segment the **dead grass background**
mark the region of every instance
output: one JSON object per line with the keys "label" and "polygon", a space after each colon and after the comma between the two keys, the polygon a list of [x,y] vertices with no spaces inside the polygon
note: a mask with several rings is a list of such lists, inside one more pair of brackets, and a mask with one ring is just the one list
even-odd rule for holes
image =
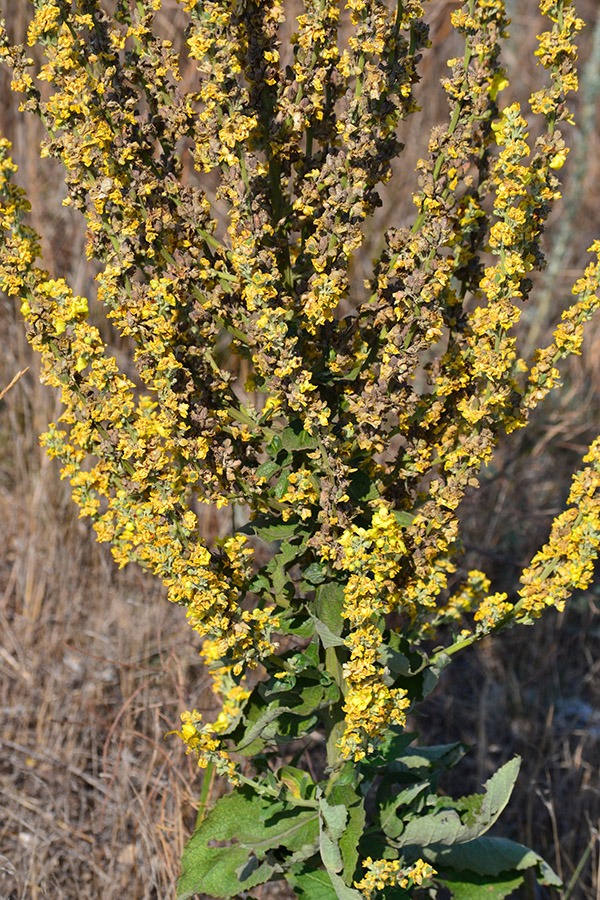
{"label": "dead grass background", "polygon": [[[197,643],[181,612],[166,603],[160,585],[135,569],[116,570],[107,548],[98,545],[88,525],[78,519],[68,489],[38,446],[37,436],[60,412],[54,396],[37,381],[37,363],[24,338],[17,302],[0,299],[0,391],[21,373],[0,404],[0,900],[166,900],[173,897],[180,853],[193,824],[201,777],[175,738],[165,738],[183,708],[213,703],[197,654]],[[599,584],[572,601],[563,615],[549,614],[533,628],[513,631],[466,653],[451,666],[435,694],[419,710],[414,722],[428,742],[462,740],[474,748],[444,788],[463,792],[477,789],[496,767],[517,752],[524,760],[518,787],[500,830],[540,851],[571,886],[561,897],[600,900],[600,781]],[[531,428],[502,445],[481,490],[465,504],[466,568],[477,565],[510,589],[519,570],[544,538],[567,493],[570,476],[600,426],[600,324],[590,325],[585,352],[565,370],[565,388],[539,411]],[[590,26],[581,40],[583,88],[566,176],[565,199],[549,226],[547,244],[553,263],[538,284],[540,303],[525,312],[526,341],[542,343],[570,296],[570,286],[585,262],[585,250],[600,233],[597,186],[600,173],[597,111],[600,80],[600,15],[595,0],[581,0],[577,7]],[[14,142],[20,182],[29,189],[34,226],[44,235],[45,265],[54,273],[66,276],[77,292],[90,293],[93,273],[84,261],[82,223],[59,203],[65,194],[57,167],[38,158],[38,123],[18,113],[6,72],[0,72],[0,130]],[[424,112],[405,129],[407,147],[355,270],[360,285],[386,225],[411,213],[412,164],[425,145],[428,128],[445,114],[438,83],[446,58],[454,53],[448,18],[454,2],[430,0],[433,49],[424,63],[420,94]],[[505,54],[514,97],[525,98],[538,77],[532,60],[539,23],[534,0],[511,0],[512,37]],[[28,12],[24,0],[5,0],[3,11],[15,36],[23,35]],[[178,16],[169,12],[164,28],[177,33]],[[266,888],[261,896],[276,897],[278,889]]]}

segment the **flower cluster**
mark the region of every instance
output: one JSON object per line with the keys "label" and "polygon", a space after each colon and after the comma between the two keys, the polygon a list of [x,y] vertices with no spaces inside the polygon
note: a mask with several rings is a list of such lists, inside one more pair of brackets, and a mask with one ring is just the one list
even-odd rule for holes
{"label": "flower cluster", "polygon": [[182,730],[177,732],[185,744],[187,752],[196,754],[200,768],[206,768],[209,763],[214,763],[218,774],[225,776],[233,784],[239,783],[235,765],[229,757],[226,751],[219,748],[219,741],[215,734],[216,729],[211,724],[202,724],[202,715],[196,709],[192,712],[186,710],[181,714]]}
{"label": "flower cluster", "polygon": [[410,866],[402,865],[400,861],[396,859],[389,860],[385,859],[373,861],[369,856],[364,862],[364,867],[369,871],[360,881],[355,883],[356,888],[361,891],[366,900],[371,900],[388,886],[396,885],[403,889],[421,885],[425,881],[431,879],[436,873],[432,866],[420,859]]}
{"label": "flower cluster", "polygon": [[403,689],[390,687],[380,656],[380,651],[383,643],[382,618],[384,614],[401,606],[401,598],[398,594],[395,582],[401,572],[407,551],[399,524],[391,511],[384,505],[374,511],[369,529],[355,526],[343,533],[338,540],[343,554],[335,566],[350,574],[345,585],[343,615],[350,625],[350,631],[345,641],[350,653],[349,660],[342,666],[347,688],[344,706],[346,729],[340,743],[342,756],[360,760],[373,748],[373,740],[382,734],[390,723],[403,726],[409,702]]}
{"label": "flower cluster", "polygon": [[569,508],[555,519],[548,541],[536,554],[521,576],[519,611],[528,616],[538,617],[548,606],[555,606],[562,611],[564,603],[574,589],[586,589],[592,581],[594,564],[600,552],[600,437],[592,443],[583,461],[589,464],[574,475],[568,499]]}

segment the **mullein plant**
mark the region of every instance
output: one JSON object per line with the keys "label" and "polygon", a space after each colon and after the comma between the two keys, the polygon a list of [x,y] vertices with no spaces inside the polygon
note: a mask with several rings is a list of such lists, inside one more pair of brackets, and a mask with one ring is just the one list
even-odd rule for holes
{"label": "mullein plant", "polygon": [[[458,898],[505,898],[528,878],[555,886],[559,880],[534,850],[487,834],[508,801],[520,761],[508,761],[477,794],[454,800],[438,792],[438,779],[464,752],[460,745],[421,748],[404,728],[408,711],[429,692],[454,654],[495,631],[533,620],[589,585],[600,542],[600,439],[594,441],[572,483],[568,504],[510,594],[495,591],[484,573],[471,570],[463,584],[453,575],[461,552],[460,505],[503,436],[526,426],[533,408],[560,383],[559,360],[580,351],[584,324],[598,308],[599,242],[550,343],[525,361],[517,353],[520,316],[543,262],[543,225],[560,195],[558,172],[567,156],[560,123],[572,121],[566,97],[577,90],[575,37],[583,25],[569,0],[540,0],[543,27],[535,53],[547,76],[526,110],[500,101],[509,80],[499,57],[508,24],[503,0],[468,0],[451,17],[463,46],[443,83],[449,106],[447,122],[434,128],[417,170],[413,219],[386,232],[360,301],[349,309],[352,262],[402,149],[398,125],[420,111],[414,95],[429,34],[419,0],[347,0],[304,0],[290,48],[280,46],[285,4],[277,0],[182,0],[187,23],[182,53],[158,33],[159,0],[33,0],[27,41],[40,65],[2,29],[0,51],[25,110],[39,116],[47,132],[40,154],[63,162],[69,204],[87,219],[87,256],[96,266],[97,302],[132,353],[129,369],[121,370],[89,316],[88,301],[37,265],[41,249],[5,138],[0,143],[0,286],[20,304],[29,340],[42,357],[42,381],[60,391],[64,412],[41,438],[101,541],[109,541],[118,566],[136,562],[163,580],[170,600],[185,609],[223,704],[217,718],[207,722],[197,710],[183,712],[179,734],[206,774],[197,825],[184,853],[178,900],[203,892],[220,898],[249,897],[254,886],[284,877],[299,900],[385,900],[437,895],[442,887]],[[226,509],[228,534],[208,545],[199,526],[203,503]],[[208,788],[215,771],[233,786],[209,809]],[[179,63],[195,68],[193,90],[184,89]],[[186,157],[199,175],[184,179]],[[218,228],[215,205],[227,213]]]}

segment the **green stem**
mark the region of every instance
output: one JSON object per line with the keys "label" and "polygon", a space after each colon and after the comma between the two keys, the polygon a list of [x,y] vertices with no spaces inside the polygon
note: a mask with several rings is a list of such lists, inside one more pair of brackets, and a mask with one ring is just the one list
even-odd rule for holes
{"label": "green stem", "polygon": [[195,824],[195,828],[197,829],[206,816],[208,804],[212,787],[215,777],[215,763],[212,761],[208,761],[204,774]]}

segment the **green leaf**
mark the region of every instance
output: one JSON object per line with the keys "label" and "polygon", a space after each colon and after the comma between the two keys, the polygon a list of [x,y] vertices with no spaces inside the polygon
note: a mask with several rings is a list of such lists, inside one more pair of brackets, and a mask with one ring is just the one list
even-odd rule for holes
{"label": "green leaf", "polygon": [[303,609],[298,613],[283,618],[284,627],[286,633],[296,635],[303,638],[308,639],[313,637],[315,633],[314,621],[306,611]]}
{"label": "green leaf", "polygon": [[342,872],[343,862],[339,845],[339,840],[344,830],[347,819],[347,811],[343,804],[330,805],[325,797],[321,796],[319,801],[320,823],[320,855],[329,874]]}
{"label": "green leaf", "polygon": [[322,796],[319,801],[320,838],[319,836],[320,855],[327,871],[336,896],[337,900],[359,900],[362,896],[359,892],[348,886],[339,873],[345,869],[340,844],[340,840],[345,831],[348,820],[348,811],[344,803],[330,804],[326,798]]}
{"label": "green leaf", "polygon": [[449,867],[459,872],[473,872],[479,875],[496,877],[505,872],[520,872],[531,868],[535,869],[538,881],[545,885],[560,887],[562,883],[548,864],[535,852],[522,845],[507,839],[485,836],[469,842],[448,846],[413,847],[415,854],[420,855],[436,868]]}
{"label": "green leaf", "polygon": [[342,783],[338,780],[331,791],[331,799],[337,804],[342,804],[347,812],[347,822],[338,842],[343,862],[342,877],[346,884],[352,884],[359,856],[358,849],[359,842],[364,830],[366,815],[363,799],[355,790],[356,772],[354,778],[354,783]]}
{"label": "green leaf", "polygon": [[[398,816],[398,809],[401,807],[407,807],[426,790],[431,788],[430,781],[420,781],[402,790],[397,794],[383,804],[380,813],[380,823],[383,830],[387,836],[393,839],[397,838],[401,833],[404,826],[402,818]],[[385,778],[383,785],[385,787]]]}
{"label": "green leaf", "polygon": [[[454,808],[444,809],[431,815],[413,819],[407,823],[402,833],[397,839],[400,847],[410,844],[418,844],[425,847],[435,843],[453,844],[471,841],[483,834],[494,824],[509,800],[520,766],[520,758],[516,757],[501,768],[484,786],[486,793],[468,796],[455,803],[460,804],[462,816]],[[440,803],[444,803],[444,798],[440,798]]]}
{"label": "green leaf", "polygon": [[267,577],[261,574],[257,574],[252,580],[249,585],[249,590],[257,594],[262,595],[265,591],[269,591],[271,588],[271,584]]}
{"label": "green leaf", "polygon": [[323,565],[317,562],[312,563],[303,570],[302,575],[305,580],[314,585],[320,584],[326,579],[326,574]]}
{"label": "green leaf", "polygon": [[378,743],[374,752],[370,754],[360,761],[361,770],[365,770],[380,769],[390,762],[398,759],[407,749],[409,745],[417,737],[416,733],[411,733],[404,731],[399,727],[391,726],[386,731],[381,741]]}
{"label": "green leaf", "polygon": [[286,877],[294,891],[298,900],[337,900],[337,895],[331,881],[331,879],[327,871],[323,869],[313,869],[306,867],[297,872],[287,873]]}
{"label": "green leaf", "polygon": [[272,460],[270,460],[258,466],[255,473],[258,478],[264,478],[268,481],[280,468],[279,464]]}
{"label": "green leaf", "polygon": [[285,540],[281,545],[278,552],[276,553],[265,567],[267,572],[272,574],[278,569],[289,564],[295,560],[302,551],[300,547]]}
{"label": "green leaf", "polygon": [[[461,759],[465,752],[465,747],[459,741],[451,744],[434,746],[428,748],[420,747],[412,748],[408,747],[402,754],[398,754],[396,758],[391,758],[389,764],[389,771],[403,773],[420,773],[425,774],[439,770],[445,770],[454,766]],[[416,735],[412,735],[413,740]]]}
{"label": "green leaf", "polygon": [[341,872],[343,868],[343,862],[338,843],[334,841],[325,829],[322,829],[320,835],[320,853],[322,861],[333,880],[333,875]]}
{"label": "green leaf", "polygon": [[325,686],[317,681],[303,677],[297,677],[293,692],[277,679],[273,679],[266,685],[262,683],[255,688],[245,707],[242,721],[230,735],[235,742],[236,751],[246,755],[261,749],[253,743],[258,740],[265,742],[276,738],[279,730],[276,722],[284,713],[290,713],[301,719],[312,715],[320,706],[326,692]]}
{"label": "green leaf", "polygon": [[283,765],[277,771],[277,777],[280,782],[284,784],[293,796],[304,799],[310,799],[314,797],[315,790],[316,786],[309,773],[296,767],[289,765]]}
{"label": "green leaf", "polygon": [[288,477],[291,472],[291,467],[286,467],[281,474],[278,479],[275,486],[274,491],[274,495],[277,500],[281,500],[282,496],[286,493],[288,486]]}
{"label": "green leaf", "polygon": [[424,698],[430,694],[436,686],[439,680],[441,673],[451,662],[451,656],[443,652],[436,653],[435,661],[430,663],[425,669],[423,675],[422,696]]}
{"label": "green leaf", "polygon": [[336,636],[341,636],[343,630],[344,620],[342,614],[344,599],[344,594],[343,585],[337,582],[328,582],[318,586],[316,597],[317,618]]}
{"label": "green leaf", "polygon": [[402,510],[394,510],[393,513],[394,517],[399,525],[402,527],[407,527],[411,525],[415,517],[416,513],[414,512],[409,512]]}
{"label": "green leaf", "polygon": [[[296,537],[306,538],[308,533],[307,529],[301,521],[295,515],[290,521],[286,522],[275,516],[259,516],[237,529],[238,533],[245,534],[254,534],[261,538],[265,542],[270,543]],[[301,545],[297,546],[297,551],[299,554]]]}
{"label": "green leaf", "polygon": [[367,473],[358,468],[350,477],[347,492],[351,499],[357,502],[373,500],[378,498],[380,494],[372,480]]}
{"label": "green leaf", "polygon": [[277,733],[273,735],[272,740],[279,744],[288,742],[301,740],[305,738],[315,730],[319,723],[319,717],[316,713],[302,717],[295,716],[291,714],[284,713],[278,721]]}
{"label": "green leaf", "polygon": [[364,895],[356,890],[346,885],[342,878],[336,873],[329,871],[328,873],[335,891],[336,900],[364,900]]}
{"label": "green leaf", "polygon": [[334,841],[338,841],[344,832],[347,820],[347,811],[344,804],[331,804],[323,797],[320,798],[319,805],[324,825]]}
{"label": "green leaf", "polygon": [[286,569],[298,556],[302,552],[299,546],[284,541],[281,545],[278,553],[274,555],[265,568],[271,579],[273,590],[276,596],[280,595],[284,589],[290,582]]}
{"label": "green leaf", "polygon": [[338,646],[344,646],[344,640],[330,630],[326,624],[319,619],[313,616],[311,616],[314,623],[315,630],[324,648],[328,648]]}
{"label": "green leaf", "polygon": [[324,692],[324,687],[320,682],[304,677],[297,677],[293,690],[287,690],[284,685],[276,680],[274,685],[262,685],[262,694],[266,703],[271,707],[279,707],[280,711],[291,712],[297,715],[307,715],[319,708]]}
{"label": "green leaf", "polygon": [[297,522],[287,521],[289,522],[280,522],[276,521],[271,523],[267,521],[264,525],[260,525],[255,522],[248,524],[255,525],[254,533],[263,540],[269,543],[295,536],[298,532],[298,526]]}
{"label": "green leaf", "polygon": [[435,881],[448,888],[454,900],[503,900],[511,895],[524,881],[523,874],[505,873],[494,877],[477,875],[470,873],[458,872],[458,873],[446,874],[444,878],[436,877]]}
{"label": "green leaf", "polygon": [[189,900],[197,893],[204,892],[219,898],[232,898],[241,891],[249,889],[270,879],[277,869],[267,858],[269,851],[277,850],[279,858],[287,851],[292,854],[310,852],[309,848],[316,848],[319,834],[318,811],[290,806],[281,812],[272,814],[273,798],[266,798],[244,787],[219,799],[185,846],[182,862],[182,872],[177,889],[177,900]]}
{"label": "green leaf", "polygon": [[281,443],[283,448],[288,451],[307,450],[312,450],[318,447],[318,442],[316,437],[310,434],[303,429],[300,420],[296,420],[283,430],[281,434]]}

